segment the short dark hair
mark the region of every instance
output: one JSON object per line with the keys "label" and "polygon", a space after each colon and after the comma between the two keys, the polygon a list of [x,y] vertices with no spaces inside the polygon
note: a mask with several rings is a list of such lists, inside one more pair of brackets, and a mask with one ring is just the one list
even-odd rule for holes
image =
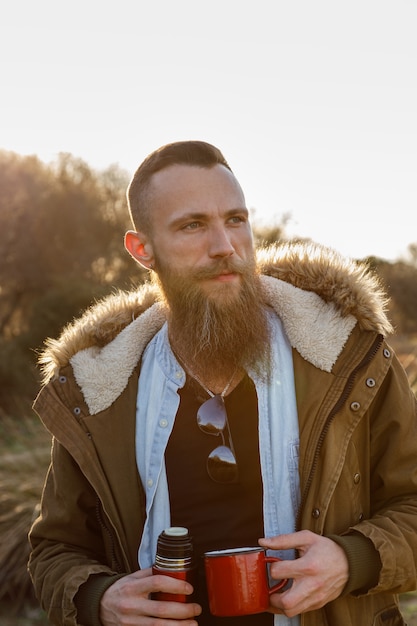
{"label": "short dark hair", "polygon": [[149,197],[148,193],[150,180],[154,174],[170,166],[179,164],[209,168],[219,164],[232,171],[220,150],[211,144],[201,141],[188,140],[166,144],[150,154],[137,169],[127,189],[127,199],[130,216],[135,229],[148,234],[151,232],[151,219],[149,207]]}

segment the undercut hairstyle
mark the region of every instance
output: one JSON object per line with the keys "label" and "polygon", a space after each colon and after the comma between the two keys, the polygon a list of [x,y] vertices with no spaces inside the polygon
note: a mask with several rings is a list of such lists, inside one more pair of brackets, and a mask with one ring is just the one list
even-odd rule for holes
{"label": "undercut hairstyle", "polygon": [[127,199],[130,217],[135,229],[149,235],[152,231],[150,182],[154,174],[172,165],[185,165],[209,168],[219,164],[232,171],[220,150],[211,144],[201,141],[191,140],[171,143],[163,146],[150,154],[137,169],[127,189]]}

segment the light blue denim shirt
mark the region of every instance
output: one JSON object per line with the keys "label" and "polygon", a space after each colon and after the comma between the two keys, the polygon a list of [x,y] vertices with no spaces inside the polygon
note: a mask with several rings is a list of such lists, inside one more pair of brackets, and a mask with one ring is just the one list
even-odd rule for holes
{"label": "light blue denim shirt", "polygon": [[[299,504],[298,454],[299,436],[291,348],[277,316],[271,312],[269,316],[271,331],[272,364],[269,382],[262,381],[254,372],[248,372],[255,384],[258,398],[259,428],[259,443],[264,496],[263,507],[265,537],[294,532],[296,515]],[[146,495],[146,520],[139,551],[140,568],[151,567],[155,557],[157,539],[160,532],[170,524],[170,511],[168,489],[164,459],[165,450],[180,402],[178,391],[185,384],[185,372],[177,361],[170,347],[166,323],[148,345],[144,353],[139,382],[136,430],[136,454],[138,469]],[[299,619],[276,615],[274,626],[296,626],[300,623]],[[292,551],[270,553],[285,559],[295,558]]]}

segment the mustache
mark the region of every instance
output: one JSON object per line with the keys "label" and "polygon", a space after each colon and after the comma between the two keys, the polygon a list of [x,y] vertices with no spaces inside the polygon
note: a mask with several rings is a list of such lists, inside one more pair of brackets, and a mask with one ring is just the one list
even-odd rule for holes
{"label": "mustache", "polygon": [[223,273],[237,274],[244,275],[249,271],[254,272],[255,267],[253,262],[238,260],[239,259],[229,260],[220,259],[220,260],[214,262],[208,266],[197,269],[193,271],[193,278],[200,279],[207,279],[214,278]]}

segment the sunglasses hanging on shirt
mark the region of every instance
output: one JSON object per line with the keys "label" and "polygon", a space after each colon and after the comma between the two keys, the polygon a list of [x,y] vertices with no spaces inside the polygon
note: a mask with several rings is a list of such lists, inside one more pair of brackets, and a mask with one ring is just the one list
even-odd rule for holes
{"label": "sunglasses hanging on shirt", "polygon": [[[223,395],[214,395],[201,405],[197,413],[197,423],[202,432],[209,435],[217,436],[222,438],[222,445],[217,446],[209,455],[207,459],[207,470],[208,474],[213,481],[220,483],[235,483],[238,479],[238,469],[232,441],[230,431]],[[224,434],[226,428],[230,447],[225,444],[225,439]]]}
{"label": "sunglasses hanging on shirt", "polygon": [[[237,370],[234,371],[232,376],[220,394],[215,394],[209,390],[185,363],[184,359],[176,351],[176,355],[189,375],[197,381],[210,397],[210,398],[201,405],[197,412],[197,423],[200,429],[203,433],[221,438],[222,444],[218,446],[209,454],[206,466],[209,477],[215,482],[220,483],[234,483],[238,482],[238,468],[235,454],[225,405],[224,398],[231,385]],[[226,445],[225,436],[226,432],[229,445]]]}

